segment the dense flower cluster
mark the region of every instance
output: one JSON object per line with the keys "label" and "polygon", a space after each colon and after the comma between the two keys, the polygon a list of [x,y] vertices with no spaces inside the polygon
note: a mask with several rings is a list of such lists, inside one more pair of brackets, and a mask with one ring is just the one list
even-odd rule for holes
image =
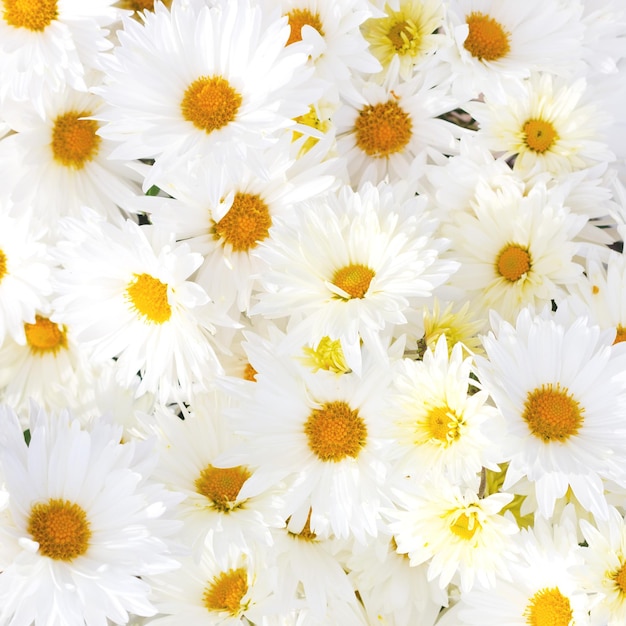
{"label": "dense flower cluster", "polygon": [[626,616],[626,264],[622,250],[626,229],[626,5],[614,0],[0,0],[0,620],[2,626],[210,625],[287,626],[623,626]]}

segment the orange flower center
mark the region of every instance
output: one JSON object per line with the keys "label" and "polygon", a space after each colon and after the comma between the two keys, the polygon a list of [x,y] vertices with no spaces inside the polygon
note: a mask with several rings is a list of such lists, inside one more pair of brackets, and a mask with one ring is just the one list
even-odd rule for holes
{"label": "orange flower center", "polygon": [[465,18],[469,28],[469,32],[464,44],[465,49],[469,51],[471,55],[481,60],[494,61],[504,57],[510,50],[510,34],[505,31],[501,24],[491,17],[479,12],[473,12]]}
{"label": "orange flower center", "polygon": [[184,119],[194,124],[196,128],[203,130],[208,134],[225,126],[234,121],[242,103],[242,96],[231,86],[227,80],[220,76],[202,76],[192,82],[185,91],[181,104],[181,108]]}
{"label": "orange flower center", "polygon": [[43,316],[36,315],[34,324],[24,323],[24,329],[27,343],[32,353],[39,356],[47,354],[56,354],[63,348],[67,348],[67,341],[65,329]]}
{"label": "orange flower center", "polygon": [[71,111],[58,116],[54,121],[51,146],[54,160],[61,165],[78,170],[82,168],[97,155],[102,140],[97,134],[98,124],[95,120],[83,119],[93,113],[86,111]]}
{"label": "orange flower center", "polygon": [[348,294],[350,299],[357,298],[363,298],[369,289],[371,281],[375,275],[374,271],[362,264],[358,263],[356,264],[350,264],[339,269],[334,274],[331,283],[338,287]]}
{"label": "orange flower center", "polygon": [[511,244],[504,247],[499,254],[496,263],[497,272],[504,278],[511,282],[516,282],[526,274],[531,268],[531,258],[528,250],[516,244]]}
{"label": "orange flower center", "polygon": [[242,613],[246,607],[242,605],[242,601],[248,589],[247,571],[243,568],[233,569],[222,572],[212,580],[205,590],[203,596],[203,604],[209,611],[222,612],[226,612],[232,617],[236,617]]}
{"label": "orange flower center", "polygon": [[307,25],[313,27],[323,37],[324,35],[323,26],[319,16],[317,13],[313,13],[307,9],[294,9],[287,14],[290,30],[290,36],[285,45],[287,46],[295,42],[303,40],[301,32],[303,26]]}
{"label": "orange flower center", "polygon": [[562,594],[559,589],[555,588],[544,588],[538,591],[530,600],[524,612],[527,626],[569,626],[572,624],[573,614],[569,599]]}
{"label": "orange flower center", "polygon": [[368,105],[361,109],[355,123],[356,141],[357,146],[369,156],[376,158],[387,157],[392,154],[400,152],[406,147],[412,136],[412,121],[408,114],[401,108],[396,100],[392,99],[386,102],[373,105]]}
{"label": "orange flower center", "polygon": [[552,123],[541,119],[530,119],[523,125],[524,140],[529,149],[537,153],[542,154],[550,149],[559,138],[555,128]]}
{"label": "orange flower center", "polygon": [[201,471],[200,475],[195,482],[195,486],[197,493],[206,497],[212,504],[215,509],[224,513],[227,513],[240,507],[241,503],[237,504],[237,497],[244,483],[251,475],[247,468],[240,466],[225,468],[219,468],[209,465]]}
{"label": "orange flower center", "polygon": [[134,274],[134,278],[127,287],[126,292],[127,299],[132,303],[133,307],[138,313],[144,317],[145,321],[161,324],[169,320],[171,316],[171,307],[168,300],[167,285],[149,274],[144,273],[142,274]]}
{"label": "orange flower center", "polygon": [[224,217],[214,225],[214,234],[217,239],[223,239],[225,243],[230,244],[235,252],[247,252],[268,237],[272,221],[268,206],[259,195],[237,192],[231,207]]}
{"label": "orange flower center", "polygon": [[57,0],[3,0],[4,10],[3,17],[8,25],[18,28],[24,28],[36,32],[44,31],[58,16]]}

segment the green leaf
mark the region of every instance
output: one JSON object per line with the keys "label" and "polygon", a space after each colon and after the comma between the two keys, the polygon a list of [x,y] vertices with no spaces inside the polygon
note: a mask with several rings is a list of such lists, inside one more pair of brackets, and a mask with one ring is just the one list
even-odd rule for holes
{"label": "green leaf", "polygon": [[160,193],[160,189],[158,186],[154,185],[151,188],[146,191],[145,195],[148,196],[156,196]]}

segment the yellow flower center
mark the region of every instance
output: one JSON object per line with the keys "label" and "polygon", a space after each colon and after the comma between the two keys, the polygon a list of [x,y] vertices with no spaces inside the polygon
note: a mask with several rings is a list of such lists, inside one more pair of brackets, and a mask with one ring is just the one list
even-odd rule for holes
{"label": "yellow flower center", "polygon": [[248,582],[246,569],[242,568],[232,569],[222,572],[212,580],[205,590],[203,596],[203,604],[209,611],[224,612],[235,618],[248,608],[242,605],[242,601],[248,590]]}
{"label": "yellow flower center", "polygon": [[4,0],[4,10],[3,17],[8,25],[18,28],[24,28],[36,32],[40,32],[46,29],[58,16],[57,0]]}
{"label": "yellow flower center", "polygon": [[184,119],[194,124],[196,128],[203,130],[208,134],[225,126],[235,120],[238,111],[242,103],[242,96],[231,86],[227,80],[220,76],[201,76],[190,84],[185,91],[181,104],[181,108]]}
{"label": "yellow flower center", "polygon": [[[318,539],[316,533],[311,530],[310,525],[310,521],[311,517],[312,509],[310,509],[308,514],[307,519],[302,529],[299,533],[295,533],[288,531],[290,536],[297,539],[309,542],[314,542]],[[288,525],[290,517],[287,521]]]}
{"label": "yellow flower center", "polygon": [[[321,132],[327,132],[330,126],[330,122],[327,120],[320,120],[315,107],[311,106],[308,112],[295,118],[294,121],[298,123],[315,129]],[[313,147],[318,142],[318,138],[314,137],[308,137],[305,141],[302,147],[301,154],[305,153]],[[297,131],[293,131],[292,136],[292,141],[297,141],[303,134]]]}
{"label": "yellow flower center", "polygon": [[563,388],[557,383],[556,387],[549,383],[535,389],[527,394],[522,417],[526,422],[532,434],[546,442],[553,441],[564,441],[571,436],[577,434],[583,422],[583,410],[577,400],[569,393],[567,388]]}
{"label": "yellow flower center", "polygon": [[346,362],[340,340],[332,340],[329,336],[324,336],[320,341],[316,349],[306,347],[302,348],[306,356],[305,361],[315,371],[322,369],[328,371],[332,371],[336,373],[347,373],[351,371]]}
{"label": "yellow flower center", "polygon": [[219,468],[209,465],[201,471],[201,472],[195,483],[196,492],[205,497],[211,502],[214,508],[223,513],[227,513],[240,507],[242,503],[237,503],[237,497],[244,483],[251,475],[247,468],[240,466],[225,468]]}
{"label": "yellow flower center", "polygon": [[168,300],[167,285],[149,274],[144,273],[142,274],[134,274],[134,278],[128,285],[126,291],[126,297],[132,304],[134,309],[145,318],[145,321],[154,323],[161,324],[169,320],[171,316],[171,307]]}
{"label": "yellow flower center", "polygon": [[[613,343],[615,344],[620,343],[626,341],[626,328],[620,325],[618,325],[616,329],[616,335],[615,339]],[[1,266],[0,264],[0,280],[1,278]]]}
{"label": "yellow flower center", "polygon": [[559,138],[558,133],[551,122],[540,119],[531,119],[526,121],[523,127],[524,141],[530,150],[540,154],[548,151]]}
{"label": "yellow flower center", "polygon": [[375,275],[374,271],[362,264],[357,263],[355,264],[350,264],[339,269],[334,274],[331,283],[340,288],[349,295],[348,299],[359,298],[363,298],[369,289],[371,281]]}
{"label": "yellow flower center", "polygon": [[[154,0],[124,0],[118,5],[122,8],[138,12],[146,10],[150,11],[154,11]],[[166,0],[165,4],[168,4],[167,0]]]}
{"label": "yellow flower center", "polygon": [[459,418],[453,410],[447,405],[431,407],[427,413],[425,426],[430,437],[446,447],[450,445],[460,437],[460,429],[462,425],[462,418]]}
{"label": "yellow flower center", "polygon": [[476,512],[469,509],[467,512],[462,512],[454,518],[449,528],[454,535],[464,540],[468,541],[472,539],[477,531],[481,529],[481,525]]}
{"label": "yellow flower center", "polygon": [[249,363],[246,363],[243,374],[243,378],[248,381],[252,382],[256,382],[256,378],[257,372],[253,366]]}
{"label": "yellow flower center", "polygon": [[78,504],[62,499],[51,499],[46,503],[36,503],[31,509],[28,519],[27,530],[33,540],[39,544],[39,553],[54,560],[71,561],[87,552],[91,535],[90,525],[85,512]]}
{"label": "yellow flower center", "polygon": [[259,195],[237,192],[231,207],[221,220],[214,225],[214,235],[216,239],[223,239],[225,243],[230,244],[235,252],[247,252],[268,237],[272,221],[268,207]]}
{"label": "yellow flower center", "polygon": [[367,427],[357,411],[352,409],[348,404],[342,401],[334,401],[323,404],[321,408],[313,410],[305,423],[304,428],[309,447],[320,460],[338,462],[347,457],[356,458],[361,450],[365,445],[367,436]]}
{"label": "yellow flower center", "polygon": [[509,244],[500,251],[496,263],[496,268],[498,273],[504,278],[511,282],[515,282],[527,274],[531,267],[531,258],[528,250],[516,244]]}
{"label": "yellow flower center", "polygon": [[505,56],[510,50],[510,34],[505,30],[501,24],[491,17],[480,12],[473,12],[467,16],[466,21],[469,27],[469,32],[464,44],[465,49],[473,56],[480,60],[493,61],[497,60]]}
{"label": "yellow flower center", "polygon": [[84,111],[80,112],[72,111],[55,117],[53,128],[51,147],[54,160],[61,165],[78,170],[82,168],[97,155],[102,139],[96,134],[99,127],[97,121],[83,118],[89,116],[92,112]]}
{"label": "yellow flower center", "polygon": [[563,595],[557,587],[553,588],[544,588],[538,591],[530,600],[525,610],[523,615],[526,619],[527,626],[568,626],[572,623],[573,615],[569,599]]}
{"label": "yellow flower center", "polygon": [[396,20],[391,24],[387,33],[387,38],[397,53],[401,55],[406,55],[415,56],[419,50],[421,37],[417,27],[412,19],[406,20]]}
{"label": "yellow flower center", "polygon": [[36,315],[34,324],[24,323],[24,329],[27,343],[32,353],[39,356],[50,354],[56,355],[62,348],[67,348],[67,341],[65,329],[43,316]]}
{"label": "yellow flower center", "polygon": [[619,569],[612,573],[611,578],[615,583],[621,596],[626,595],[626,562],[621,564],[621,566]]}
{"label": "yellow flower center", "polygon": [[323,26],[319,16],[317,13],[313,13],[307,9],[294,9],[287,14],[290,30],[290,36],[285,45],[287,46],[295,42],[302,41],[302,36],[301,31],[303,26],[307,25],[312,27],[323,37],[324,35]]}
{"label": "yellow flower center", "polygon": [[392,154],[400,152],[406,147],[412,136],[412,121],[408,114],[401,108],[395,100],[391,99],[387,102],[374,105],[367,105],[360,111],[355,123],[356,141],[357,146],[369,156],[376,158],[387,157]]}
{"label": "yellow flower center", "polygon": [[8,272],[7,269],[7,258],[5,254],[1,249],[0,251],[0,282],[1,282]]}

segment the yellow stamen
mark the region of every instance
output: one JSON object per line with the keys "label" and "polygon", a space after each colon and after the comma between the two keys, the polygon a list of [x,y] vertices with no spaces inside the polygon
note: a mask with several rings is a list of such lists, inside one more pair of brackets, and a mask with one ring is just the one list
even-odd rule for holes
{"label": "yellow stamen", "polygon": [[395,99],[391,99],[387,102],[374,105],[367,105],[360,111],[355,123],[356,145],[370,157],[381,158],[400,152],[406,147],[412,136],[412,121],[408,114],[399,106]]}
{"label": "yellow stamen", "polygon": [[161,324],[169,320],[171,316],[171,307],[169,303],[167,294],[168,286],[149,274],[144,273],[142,274],[134,274],[134,278],[128,285],[126,291],[126,296],[136,311],[145,318],[145,321],[153,323]]}
{"label": "yellow stamen", "polygon": [[530,119],[523,125],[524,140],[529,149],[537,153],[542,154],[550,149],[559,138],[558,133],[551,122],[540,119]]}
{"label": "yellow stamen", "polygon": [[55,560],[71,561],[87,552],[91,535],[90,525],[85,512],[78,504],[63,499],[51,499],[46,503],[38,503],[32,506],[27,523],[27,530],[33,540],[39,543],[39,554]]}
{"label": "yellow stamen", "polygon": [[220,76],[202,76],[192,82],[186,90],[181,103],[181,108],[184,119],[194,124],[196,128],[203,130],[208,134],[225,126],[235,120],[237,114],[242,103],[242,96],[231,86],[227,80]]}
{"label": "yellow stamen", "polygon": [[529,626],[569,626],[572,624],[573,614],[569,599],[563,595],[557,587],[552,588],[543,588],[536,592],[529,602],[522,616],[526,618],[526,624]]}
{"label": "yellow stamen", "polygon": [[561,388],[559,383],[554,386],[550,383],[535,389],[527,394],[522,417],[526,422],[532,434],[546,442],[555,441],[561,442],[578,433],[583,423],[583,410],[579,403],[569,392],[567,388]]}
{"label": "yellow stamen", "polygon": [[464,44],[465,49],[469,51],[472,55],[480,60],[495,61],[507,55],[510,50],[510,34],[505,30],[501,24],[491,17],[480,12],[473,12],[467,16],[466,21],[469,27],[469,32]]}
{"label": "yellow stamen", "polygon": [[427,431],[431,438],[444,447],[448,447],[450,445],[460,437],[460,430],[463,423],[462,417],[457,416],[455,412],[447,405],[430,407],[426,416],[425,426]]}
{"label": "yellow stamen", "polygon": [[613,572],[609,577],[614,581],[620,596],[626,596],[626,562],[621,564],[620,568]]}
{"label": "yellow stamen", "polygon": [[313,410],[305,423],[304,428],[309,447],[320,460],[338,462],[348,457],[356,458],[361,450],[365,445],[367,437],[367,427],[357,411],[352,409],[348,404],[342,401],[324,403],[321,408]]}
{"label": "yellow stamen", "polygon": [[58,16],[57,0],[3,0],[4,10],[3,17],[8,25],[18,28],[24,28],[36,32],[44,31]]}
{"label": "yellow stamen", "polygon": [[469,510],[466,512],[461,512],[453,521],[450,527],[451,532],[458,537],[464,540],[468,541],[472,539],[477,531],[481,529],[481,525],[478,519],[477,512]]}
{"label": "yellow stamen", "polygon": [[324,34],[323,26],[318,14],[312,12],[305,8],[306,9],[294,9],[287,14],[289,26],[290,26],[290,37],[285,45],[287,46],[295,42],[303,40],[301,32],[303,26],[307,25],[313,27],[323,38]]}
{"label": "yellow stamen", "polygon": [[239,492],[247,479],[250,478],[251,474],[246,467],[240,466],[225,468],[219,468],[209,465],[201,471],[201,472],[195,483],[196,492],[206,497],[215,509],[225,514],[241,507],[243,503],[237,500]]}
{"label": "yellow stamen", "polygon": [[220,221],[214,225],[214,235],[216,239],[221,239],[232,247],[235,252],[246,252],[254,248],[269,236],[269,231],[272,221],[268,206],[259,195],[237,192],[229,210]]}
{"label": "yellow stamen", "polygon": [[531,268],[531,258],[527,249],[515,244],[508,244],[499,252],[496,264],[496,270],[502,277],[511,282],[515,282],[526,275]]}
{"label": "yellow stamen", "polygon": [[306,356],[305,363],[311,367],[316,371],[322,369],[328,371],[332,371],[339,374],[352,372],[346,362],[340,340],[332,340],[329,336],[324,336],[320,341],[317,348],[304,347],[303,350]]}
{"label": "yellow stamen", "polygon": [[55,355],[63,348],[67,348],[66,330],[44,316],[36,315],[34,324],[24,323],[24,329],[27,343],[33,355],[42,356],[49,354]]}
{"label": "yellow stamen", "polygon": [[371,281],[375,275],[374,271],[362,264],[357,263],[348,265],[336,270],[330,282],[341,289],[348,294],[350,299],[355,298],[363,298],[369,289]]}
{"label": "yellow stamen", "polygon": [[226,612],[232,617],[236,617],[246,610],[246,606],[242,605],[242,601],[248,590],[248,581],[246,569],[242,568],[232,569],[222,572],[212,580],[205,590],[203,596],[203,604],[209,611],[222,612]]}
{"label": "yellow stamen", "polygon": [[99,127],[95,120],[83,119],[93,114],[88,111],[70,111],[55,117],[52,134],[51,148],[54,160],[63,166],[78,170],[83,168],[87,162],[92,161],[97,154],[101,143],[101,138],[96,134]]}

